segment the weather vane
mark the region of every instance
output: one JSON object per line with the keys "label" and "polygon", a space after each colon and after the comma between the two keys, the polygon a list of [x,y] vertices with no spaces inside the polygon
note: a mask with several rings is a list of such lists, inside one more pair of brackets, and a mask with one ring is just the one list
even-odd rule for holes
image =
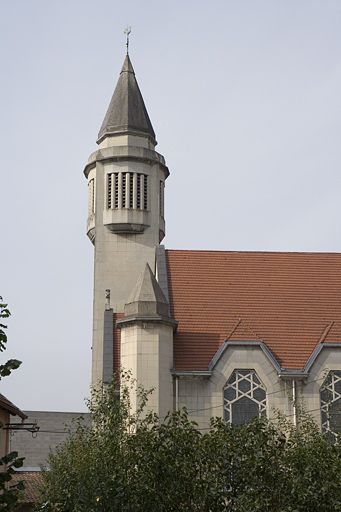
{"label": "weather vane", "polygon": [[127,54],[129,54],[129,36],[131,32],[131,26],[127,26],[125,30],[124,29],[124,34],[126,34],[126,40]]}

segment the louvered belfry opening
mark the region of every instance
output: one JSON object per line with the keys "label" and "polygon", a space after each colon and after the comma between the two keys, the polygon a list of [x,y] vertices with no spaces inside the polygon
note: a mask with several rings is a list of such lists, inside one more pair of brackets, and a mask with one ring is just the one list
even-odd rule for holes
{"label": "louvered belfry opening", "polygon": [[107,174],[107,202],[106,200],[107,209],[118,209],[122,208],[147,211],[149,206],[148,189],[148,174],[129,172],[117,172],[113,173]]}
{"label": "louvered belfry opening", "polygon": [[88,183],[88,217],[90,217],[94,214],[95,208],[95,181],[94,179],[90,179]]}
{"label": "louvered belfry opening", "polygon": [[164,191],[165,185],[163,180],[160,180],[159,197],[159,213],[162,218],[164,218]]}

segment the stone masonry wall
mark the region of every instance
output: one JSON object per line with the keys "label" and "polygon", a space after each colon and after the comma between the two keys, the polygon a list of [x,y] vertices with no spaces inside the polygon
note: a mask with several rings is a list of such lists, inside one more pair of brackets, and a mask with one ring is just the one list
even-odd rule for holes
{"label": "stone masonry wall", "polygon": [[54,449],[66,440],[68,429],[68,425],[72,427],[72,421],[82,416],[85,422],[91,422],[89,413],[56,412],[36,411],[24,411],[28,417],[25,423],[29,423],[36,422],[40,429],[38,433],[33,435],[29,432],[25,431],[16,431],[11,434],[10,439],[10,449],[18,452],[19,456],[25,457],[23,470],[33,469],[38,470],[47,466],[47,461],[50,451]]}

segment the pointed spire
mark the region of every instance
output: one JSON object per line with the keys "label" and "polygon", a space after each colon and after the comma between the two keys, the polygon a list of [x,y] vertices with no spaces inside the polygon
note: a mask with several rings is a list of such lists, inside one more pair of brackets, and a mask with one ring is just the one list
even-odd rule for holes
{"label": "pointed spire", "polygon": [[148,136],[156,145],[155,134],[150,120],[137,82],[132,64],[128,53],[125,58],[119,78],[107,112],[98,135],[98,139],[97,143],[99,143],[108,135],[129,133]]}
{"label": "pointed spire", "polygon": [[152,316],[159,315],[168,317],[168,309],[169,307],[168,302],[163,293],[150,267],[147,263],[137,282],[135,287],[130,296],[125,307],[125,315],[137,315],[142,314],[145,316],[151,315]]}

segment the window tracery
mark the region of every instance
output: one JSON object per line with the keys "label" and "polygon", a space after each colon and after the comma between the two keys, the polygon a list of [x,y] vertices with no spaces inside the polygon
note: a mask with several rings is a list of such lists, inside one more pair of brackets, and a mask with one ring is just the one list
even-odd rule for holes
{"label": "window tracery", "polygon": [[249,422],[252,418],[266,415],[266,392],[264,387],[254,370],[242,370],[235,370],[228,380],[224,388],[224,419],[234,425],[241,425]]}
{"label": "window tracery", "polygon": [[341,370],[335,370],[329,372],[320,389],[321,411],[321,421],[322,431],[332,442],[336,442],[341,432]]}

